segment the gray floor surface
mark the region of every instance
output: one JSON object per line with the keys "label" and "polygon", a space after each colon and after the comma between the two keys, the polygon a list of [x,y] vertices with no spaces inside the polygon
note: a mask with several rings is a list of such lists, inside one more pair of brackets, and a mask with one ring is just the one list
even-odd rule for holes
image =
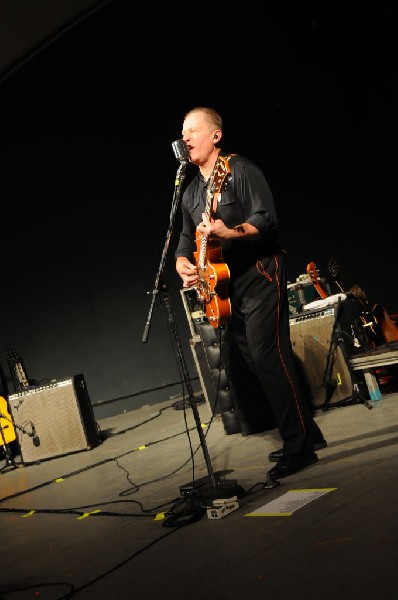
{"label": "gray floor surface", "polygon": [[[328,447],[318,452],[319,462],[271,487],[266,475],[269,468],[268,453],[281,446],[277,430],[250,436],[226,435],[219,415],[212,420],[207,403],[177,411],[170,400],[99,421],[102,443],[93,448],[26,465],[16,456],[17,468],[6,469],[0,476],[0,526],[2,546],[0,600],[118,599],[231,600],[243,598],[252,599],[361,600],[381,597],[385,600],[398,599],[398,522],[397,517],[398,479],[398,393],[388,393],[372,410],[359,403],[317,412],[315,417],[328,440]],[[214,484],[222,491],[240,492],[239,499],[219,504]],[[200,430],[205,438],[205,449],[201,443]]]}

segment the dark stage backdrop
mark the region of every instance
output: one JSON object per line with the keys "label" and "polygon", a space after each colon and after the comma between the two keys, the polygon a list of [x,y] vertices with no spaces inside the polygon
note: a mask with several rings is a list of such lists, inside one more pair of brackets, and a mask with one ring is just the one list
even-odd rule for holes
{"label": "dark stage backdrop", "polygon": [[[244,154],[262,166],[274,193],[281,222],[282,237],[289,254],[289,280],[294,281],[313,260],[323,276],[328,276],[328,260],[335,257],[340,267],[339,281],[345,290],[354,284],[362,285],[371,301],[384,304],[391,313],[398,312],[393,286],[396,240],[396,210],[392,204],[392,161],[390,153],[393,92],[392,43],[388,13],[351,15],[346,8],[315,8],[311,2],[297,2],[290,8],[270,9],[266,19],[254,6],[237,20],[226,14],[213,25],[193,23],[182,6],[138,17],[129,2],[81,3],[82,20],[68,18],[47,36],[45,46],[24,44],[23,27],[11,36],[13,46],[7,64],[2,64],[0,111],[3,155],[1,185],[2,207],[2,283],[0,327],[0,361],[3,373],[3,394],[14,392],[6,358],[7,349],[15,349],[23,360],[30,379],[38,384],[83,373],[98,416],[106,416],[181,394],[180,365],[168,323],[170,315],[157,295],[150,316],[155,281],[169,230],[177,163],[170,144],[180,136],[184,112],[196,105],[212,105],[225,116],[224,150]],[[179,228],[179,214],[173,224],[163,276],[195,389],[198,385],[188,340],[189,332],[174,269],[173,253]],[[152,324],[147,344],[141,340],[149,316]],[[174,25],[166,30],[161,25],[168,16]],[[14,27],[24,15],[12,14]]]}

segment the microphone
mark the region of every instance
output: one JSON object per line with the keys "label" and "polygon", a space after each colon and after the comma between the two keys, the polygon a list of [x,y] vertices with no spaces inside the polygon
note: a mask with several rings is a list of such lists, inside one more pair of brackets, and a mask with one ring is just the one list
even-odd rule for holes
{"label": "microphone", "polygon": [[172,143],[172,147],[176,158],[182,163],[187,163],[189,160],[189,151],[187,146],[184,140],[182,139],[178,139],[180,140],[177,140]]}
{"label": "microphone", "polygon": [[32,425],[32,431],[31,435],[34,446],[36,447],[40,446],[40,439],[37,434],[35,428],[33,424]]}

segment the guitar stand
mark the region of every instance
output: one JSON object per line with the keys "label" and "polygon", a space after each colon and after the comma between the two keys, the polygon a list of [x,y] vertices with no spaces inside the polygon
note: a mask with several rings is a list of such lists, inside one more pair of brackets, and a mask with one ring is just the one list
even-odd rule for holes
{"label": "guitar stand", "polygon": [[0,474],[13,470],[18,468],[18,466],[15,462],[12,456],[11,450],[7,444],[3,444],[3,448],[5,456],[5,460],[6,460],[5,464],[0,470]]}
{"label": "guitar stand", "polygon": [[357,384],[354,384],[353,389],[353,394],[346,398],[330,405],[330,401],[337,386],[337,381],[332,379],[331,374],[333,363],[333,353],[338,344],[341,346],[342,352],[351,374],[352,376],[352,371],[344,346],[342,338],[337,335],[337,326],[341,305],[341,299],[339,298],[332,330],[331,335],[329,348],[327,357],[327,361],[323,378],[323,386],[326,390],[326,395],[325,400],[321,408],[323,411],[327,411],[328,409],[357,404],[362,404],[369,409],[373,408],[372,404],[365,398],[358,388]]}
{"label": "guitar stand", "polygon": [[[18,468],[14,460],[9,446],[6,442],[2,426],[0,421],[0,431],[1,439],[5,457],[5,464],[0,470],[0,474],[7,472],[14,469]],[[0,417],[10,420],[1,413],[0,413]]]}
{"label": "guitar stand", "polygon": [[[8,444],[6,443],[4,435],[3,428],[0,421],[0,434],[2,441],[2,445],[5,455],[6,462],[4,466],[0,470],[0,474],[6,472],[10,470],[19,468],[15,462],[12,456],[11,451]],[[26,431],[22,426],[18,425],[11,419],[6,415],[0,412],[0,417],[6,420],[13,425],[14,429],[19,429],[23,434],[27,434],[28,436],[34,438],[35,436],[35,431],[30,432]]]}

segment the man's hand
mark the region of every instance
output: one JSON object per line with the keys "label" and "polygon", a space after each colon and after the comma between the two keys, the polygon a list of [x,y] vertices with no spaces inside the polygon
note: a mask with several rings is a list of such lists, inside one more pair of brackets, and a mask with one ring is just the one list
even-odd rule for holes
{"label": "man's hand", "polygon": [[260,236],[258,229],[249,223],[244,223],[237,225],[229,229],[221,219],[209,219],[204,212],[202,215],[202,222],[197,227],[197,231],[203,236],[209,239],[236,239],[247,238],[258,239]]}
{"label": "man's hand", "polygon": [[202,215],[202,221],[197,227],[197,231],[202,235],[210,239],[219,239],[226,238],[230,237],[231,230],[227,227],[221,219],[209,219],[204,212]]}
{"label": "man's hand", "polygon": [[195,285],[198,280],[198,272],[197,267],[193,264],[185,257],[178,257],[176,261],[176,268],[177,272],[180,276],[183,282],[183,287],[188,288]]}

